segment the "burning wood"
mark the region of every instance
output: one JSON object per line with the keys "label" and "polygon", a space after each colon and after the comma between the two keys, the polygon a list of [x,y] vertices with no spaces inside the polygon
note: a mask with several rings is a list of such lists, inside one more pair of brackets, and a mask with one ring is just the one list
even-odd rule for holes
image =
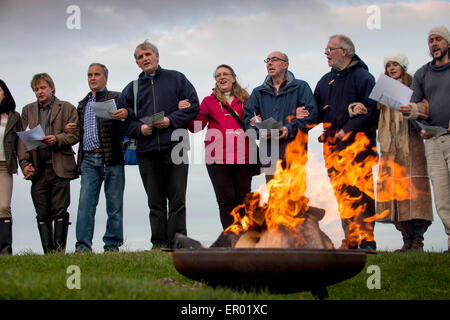
{"label": "burning wood", "polygon": [[[261,215],[256,215],[257,219],[250,223],[259,227],[235,234],[231,231],[223,231],[218,238],[211,246],[211,248],[222,247],[245,248],[304,248],[327,249],[334,249],[333,243],[330,239],[324,232],[320,230],[319,221],[324,217],[325,211],[319,208],[310,207],[302,219],[302,223],[297,225],[295,231],[287,227],[281,226],[275,230],[268,230],[263,219],[259,219]],[[239,228],[239,226],[231,226],[228,230]]]}

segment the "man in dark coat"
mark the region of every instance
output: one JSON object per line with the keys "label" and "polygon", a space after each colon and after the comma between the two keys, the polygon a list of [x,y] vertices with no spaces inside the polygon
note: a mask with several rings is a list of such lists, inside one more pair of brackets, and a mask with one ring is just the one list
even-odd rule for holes
{"label": "man in dark coat", "polygon": [[[343,35],[335,35],[330,37],[325,52],[331,71],[323,76],[319,81],[314,92],[319,110],[319,122],[323,122],[324,132],[319,138],[319,142],[324,142],[324,157],[330,179],[336,194],[345,237],[342,243],[342,248],[351,248],[376,249],[376,243],[373,236],[374,222],[372,218],[375,213],[375,202],[373,198],[373,186],[372,165],[376,164],[377,155],[376,148],[376,125],[378,118],[377,103],[368,97],[375,84],[374,77],[369,73],[366,65],[355,53],[355,48],[351,40]],[[361,180],[347,177],[348,172],[337,167],[332,161],[331,156],[336,156],[338,152],[345,150],[356,140],[361,132],[368,138],[369,142],[364,149],[360,151],[353,160],[352,166],[366,166],[367,175],[363,178],[366,183],[360,184]],[[350,118],[348,109],[359,104],[366,106],[368,113]],[[341,178],[345,179],[344,183],[338,182]]]}
{"label": "man in dark coat", "polygon": [[[177,71],[165,69],[159,66],[159,53],[157,47],[146,41],[136,47],[134,55],[137,64],[142,71],[137,81],[137,91],[134,90],[134,82],[130,82],[121,93],[118,104],[118,108],[125,108],[134,116],[124,121],[124,132],[127,137],[137,139],[138,144],[136,152],[140,174],[148,197],[148,204],[150,208],[151,240],[154,248],[167,247],[173,247],[176,233],[187,235],[186,224],[186,210],[185,201],[188,171],[188,162],[186,158],[186,150],[183,146],[183,141],[188,138],[187,124],[195,118],[200,108],[197,94],[193,86],[183,74]],[[187,99],[191,105],[188,109],[178,109],[178,101]],[[160,115],[165,114],[159,119],[151,119]],[[137,113],[134,112],[135,101]]]}

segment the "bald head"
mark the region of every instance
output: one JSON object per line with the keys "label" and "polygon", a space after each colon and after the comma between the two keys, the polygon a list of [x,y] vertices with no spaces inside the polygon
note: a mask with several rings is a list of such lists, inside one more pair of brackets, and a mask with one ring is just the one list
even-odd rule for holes
{"label": "bald head", "polygon": [[279,51],[271,52],[265,60],[268,73],[271,77],[274,85],[281,83],[284,79],[287,70],[289,66],[289,64],[287,55]]}

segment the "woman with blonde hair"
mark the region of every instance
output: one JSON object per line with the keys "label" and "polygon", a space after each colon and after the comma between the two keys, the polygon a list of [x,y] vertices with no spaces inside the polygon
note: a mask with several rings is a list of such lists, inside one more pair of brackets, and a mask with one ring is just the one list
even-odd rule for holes
{"label": "woman with blonde hair", "polygon": [[[379,103],[380,115],[378,126],[378,138],[381,154],[379,170],[378,191],[377,195],[376,210],[379,215],[389,209],[387,217],[377,221],[393,223],[397,230],[401,232],[403,240],[403,247],[396,252],[413,251],[423,251],[423,235],[431,223],[433,216],[429,180],[427,172],[424,144],[419,131],[402,112],[394,110]],[[387,190],[392,190],[392,186],[396,183],[395,179],[405,179],[401,177],[396,178],[390,167],[385,164],[390,159],[405,168],[413,190],[416,190],[415,194],[410,194],[408,200],[401,200],[382,201],[378,199],[387,199],[390,195],[386,194]],[[412,82],[412,76],[407,73],[408,59],[403,53],[394,52],[387,54],[384,58],[385,74],[409,87]],[[367,111],[357,105],[353,109],[349,108],[350,115],[354,117]]]}
{"label": "woman with blonde hair", "polygon": [[[230,213],[235,207],[243,203],[246,194],[250,192],[252,177],[256,172],[257,166],[249,163],[249,140],[244,131],[244,106],[249,98],[248,92],[240,86],[236,79],[236,74],[230,66],[222,64],[216,68],[214,73],[215,85],[212,94],[204,98],[201,104],[199,113],[195,120],[189,124],[189,130],[193,132],[202,131],[207,124],[208,128],[205,137],[205,157],[207,170],[211,180],[219,207],[220,219],[224,230],[235,221]],[[182,100],[179,104],[179,108],[189,107],[189,103]]]}

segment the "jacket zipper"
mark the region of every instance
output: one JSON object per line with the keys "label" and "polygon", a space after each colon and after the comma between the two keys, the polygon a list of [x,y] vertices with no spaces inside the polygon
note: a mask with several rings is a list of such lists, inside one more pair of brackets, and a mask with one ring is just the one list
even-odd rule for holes
{"label": "jacket zipper", "polygon": [[[154,81],[152,78],[151,82],[152,86],[153,100],[154,110],[154,114],[156,114],[156,102],[154,86]],[[158,147],[158,151],[160,151],[160,143],[159,130],[157,130],[157,139]]]}

